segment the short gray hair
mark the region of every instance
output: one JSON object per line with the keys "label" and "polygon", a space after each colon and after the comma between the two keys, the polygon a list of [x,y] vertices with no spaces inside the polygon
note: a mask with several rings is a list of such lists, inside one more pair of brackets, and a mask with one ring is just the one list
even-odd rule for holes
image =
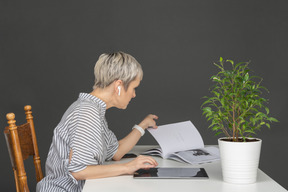
{"label": "short gray hair", "polygon": [[108,86],[116,80],[122,80],[125,90],[127,90],[129,85],[131,81],[135,80],[138,77],[141,81],[143,77],[143,73],[141,65],[138,62],[134,57],[126,53],[122,52],[114,52],[116,53],[107,54],[103,54],[101,55],[96,63],[94,68],[95,82],[93,89],[100,88],[104,88]]}

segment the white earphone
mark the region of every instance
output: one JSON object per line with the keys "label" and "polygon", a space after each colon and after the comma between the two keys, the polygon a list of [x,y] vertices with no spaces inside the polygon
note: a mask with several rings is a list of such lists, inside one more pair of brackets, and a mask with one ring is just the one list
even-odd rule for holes
{"label": "white earphone", "polygon": [[121,88],[122,87],[118,86],[118,94],[120,97]]}

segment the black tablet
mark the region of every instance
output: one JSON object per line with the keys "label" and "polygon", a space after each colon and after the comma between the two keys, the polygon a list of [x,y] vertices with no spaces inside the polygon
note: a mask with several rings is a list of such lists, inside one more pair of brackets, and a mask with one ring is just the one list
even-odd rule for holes
{"label": "black tablet", "polygon": [[171,168],[164,167],[160,168],[153,168],[145,170],[144,169],[140,169],[134,173],[134,177],[135,179],[142,178],[140,179],[150,178],[154,179],[158,178],[169,179],[169,178],[174,179],[178,178],[181,179],[185,178],[188,179],[208,179],[208,176],[204,168]]}

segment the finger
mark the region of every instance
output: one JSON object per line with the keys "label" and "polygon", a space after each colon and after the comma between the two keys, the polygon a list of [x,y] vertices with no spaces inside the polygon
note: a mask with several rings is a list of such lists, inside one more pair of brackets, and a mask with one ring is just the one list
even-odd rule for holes
{"label": "finger", "polygon": [[146,164],[147,163],[148,163],[152,165],[158,165],[157,161],[156,160],[152,158],[147,156],[144,160]]}
{"label": "finger", "polygon": [[153,163],[153,164],[157,166],[158,164],[158,163],[155,159],[151,158],[151,160]]}
{"label": "finger", "polygon": [[141,163],[144,163],[142,164],[144,167],[148,167],[146,166],[150,167],[154,167],[158,165],[159,164],[155,161],[150,159],[148,160],[147,160]]}
{"label": "finger", "polygon": [[155,165],[146,164],[141,168],[144,169],[148,169],[156,167]]}
{"label": "finger", "polygon": [[156,121],[159,117],[157,115],[153,115],[153,119],[156,119]]}
{"label": "finger", "polygon": [[155,129],[158,128],[158,127],[155,120],[159,119],[158,118],[158,116],[157,115],[153,115],[153,119],[155,123],[156,124],[152,127]]}
{"label": "finger", "polygon": [[152,127],[152,128],[157,129],[158,127],[156,123],[156,121],[153,126]]}
{"label": "finger", "polygon": [[138,159],[139,163],[144,164],[146,163],[153,164],[153,159],[152,161],[151,157],[147,156],[138,156],[137,161]]}
{"label": "finger", "polygon": [[157,129],[158,127],[159,126],[156,125],[152,126],[152,128]]}
{"label": "finger", "polygon": [[150,128],[157,129],[159,127],[156,125],[151,126],[147,127]]}
{"label": "finger", "polygon": [[149,165],[147,164],[151,165],[155,165],[155,161],[154,163],[153,161],[149,159],[145,159],[145,160],[140,163],[144,165]]}

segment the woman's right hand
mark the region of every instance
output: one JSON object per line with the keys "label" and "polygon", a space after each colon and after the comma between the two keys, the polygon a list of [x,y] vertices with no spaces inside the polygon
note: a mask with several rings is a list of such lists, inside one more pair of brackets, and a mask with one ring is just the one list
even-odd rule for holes
{"label": "woman's right hand", "polygon": [[127,171],[128,174],[133,174],[139,169],[147,169],[155,167],[158,165],[157,161],[152,158],[153,157],[147,156],[139,155],[141,156],[139,156],[133,160],[127,163],[126,164],[128,170]]}
{"label": "woman's right hand", "polygon": [[144,118],[140,124],[139,122],[139,126],[143,128],[144,130],[148,128],[149,127],[155,128],[155,129],[159,127],[156,125],[156,121],[154,121],[158,119],[158,116],[153,114],[150,114]]}

